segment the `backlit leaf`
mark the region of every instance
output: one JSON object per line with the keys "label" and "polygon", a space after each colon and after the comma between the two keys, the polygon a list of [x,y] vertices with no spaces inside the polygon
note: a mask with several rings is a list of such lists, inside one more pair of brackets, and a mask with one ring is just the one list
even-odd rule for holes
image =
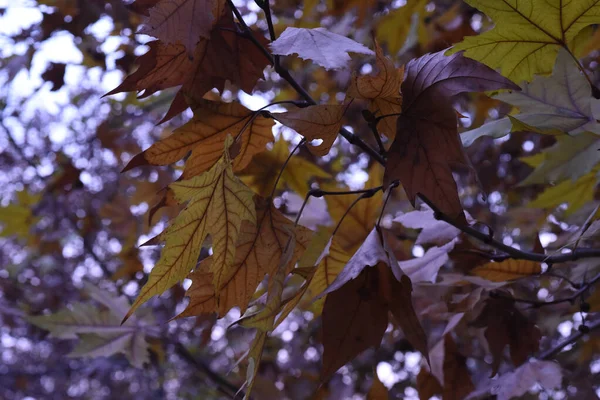
{"label": "backlit leaf", "polygon": [[378,131],[392,139],[395,137],[397,116],[391,115],[400,113],[402,104],[402,96],[400,89],[404,74],[404,68],[396,68],[391,59],[385,57],[383,51],[377,42],[375,42],[376,64],[378,71],[377,75],[371,76],[353,76],[347,91],[347,97],[369,100],[369,109],[375,117],[390,115],[382,119],[378,126]]}
{"label": "backlit leaf", "polygon": [[163,233],[158,237],[165,242],[160,259],[151,271],[146,284],[142,288],[127,317],[131,315],[137,307],[155,295],[160,294],[178,282],[184,279],[195,266],[203,243],[209,234],[212,240],[213,256],[213,263],[210,269],[213,274],[214,287],[221,288],[233,264],[236,251],[236,242],[243,219],[255,224],[256,215],[252,192],[233,174],[228,149],[231,139],[226,142],[225,151],[221,159],[208,171],[191,179],[178,182],[170,185],[178,202],[188,202],[187,206]]}
{"label": "backlit leaf", "polygon": [[308,147],[311,152],[319,157],[328,154],[342,126],[342,120],[347,106],[343,105],[314,105],[283,113],[274,114],[273,117],[283,124],[299,133],[309,141],[317,139],[322,139],[322,143],[316,146],[309,145]]}
{"label": "backlit leaf", "polygon": [[499,262],[491,262],[475,268],[470,271],[473,274],[494,282],[502,282],[527,277],[540,274],[542,271],[541,265],[539,262],[524,260],[509,259]]}
{"label": "backlit leaf", "polygon": [[500,68],[503,75],[518,83],[524,80],[530,81],[534,74],[548,74],[560,48],[573,49],[576,36],[584,28],[590,25],[600,23],[600,3],[596,0],[565,1],[561,0],[532,0],[528,1],[510,0],[466,0],[467,3],[488,15],[496,24],[493,29],[476,36],[468,37],[451,49],[449,55],[465,49],[465,56],[481,61],[493,68]]}
{"label": "backlit leaf", "polygon": [[228,103],[221,103],[202,99],[195,101],[194,118],[174,131],[171,135],[155,143],[148,149],[134,157],[123,171],[142,165],[167,165],[175,163],[191,152],[186,161],[182,179],[188,179],[198,175],[208,170],[221,158],[223,146],[228,135],[236,138],[240,133],[239,144],[240,148],[239,153],[233,160],[232,167],[234,171],[240,171],[248,165],[254,155],[265,150],[266,144],[274,140],[271,132],[274,122],[262,116],[255,116],[254,112],[236,102]]}

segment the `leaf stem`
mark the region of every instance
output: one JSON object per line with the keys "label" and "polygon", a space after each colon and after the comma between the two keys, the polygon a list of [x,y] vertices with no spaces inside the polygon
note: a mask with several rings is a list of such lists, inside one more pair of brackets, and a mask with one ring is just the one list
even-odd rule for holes
{"label": "leaf stem", "polygon": [[286,167],[294,153],[304,144],[306,143],[306,139],[303,138],[294,148],[290,153],[281,168],[275,182],[272,190],[270,194],[269,198],[272,198],[276,190],[281,177]]}

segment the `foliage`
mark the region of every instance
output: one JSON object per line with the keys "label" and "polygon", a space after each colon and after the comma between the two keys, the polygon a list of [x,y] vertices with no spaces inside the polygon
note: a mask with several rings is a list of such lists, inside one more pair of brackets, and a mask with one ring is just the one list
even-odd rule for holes
{"label": "foliage", "polygon": [[[0,71],[3,176],[0,215],[2,341],[1,398],[43,398],[66,392],[72,398],[176,398],[333,399],[360,396],[375,400],[391,398],[591,398],[600,392],[598,347],[600,259],[600,139],[599,42],[600,6],[596,0],[571,1],[547,0],[270,1],[192,0],[30,1],[26,5],[34,17],[30,25],[7,30]],[[78,62],[49,55],[43,45],[56,45],[66,37]],[[2,22],[21,21],[19,6],[0,9]]]}

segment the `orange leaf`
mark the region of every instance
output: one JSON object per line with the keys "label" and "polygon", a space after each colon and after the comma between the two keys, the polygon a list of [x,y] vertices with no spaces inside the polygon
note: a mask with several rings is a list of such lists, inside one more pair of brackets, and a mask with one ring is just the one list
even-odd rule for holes
{"label": "orange leaf", "polygon": [[233,161],[232,167],[235,172],[241,170],[249,164],[254,154],[264,151],[265,145],[273,140],[272,129],[274,122],[262,116],[253,117],[255,113],[237,102],[227,103],[214,102],[201,99],[195,102],[194,118],[174,131],[173,134],[159,141],[143,152],[137,155],[129,162],[124,171],[143,165],[169,165],[183,158],[191,151],[181,178],[188,179],[202,173],[214,165],[220,159],[226,137],[230,135],[235,138],[241,131],[240,144],[240,151]]}
{"label": "orange leaf", "polygon": [[501,262],[491,262],[475,268],[470,272],[473,274],[494,282],[502,282],[527,277],[540,274],[542,271],[541,265],[539,262],[524,260],[507,259]]}
{"label": "orange leaf", "polygon": [[[376,65],[379,71],[377,75],[371,76],[353,76],[349,87],[347,91],[347,97],[369,100],[369,110],[377,117],[388,115],[401,113],[402,98],[400,87],[403,80],[404,68],[396,68],[392,60],[385,56],[379,44],[375,41],[376,59]],[[379,132],[393,139],[396,133],[396,123],[398,116],[390,116],[382,119],[378,128]]]}

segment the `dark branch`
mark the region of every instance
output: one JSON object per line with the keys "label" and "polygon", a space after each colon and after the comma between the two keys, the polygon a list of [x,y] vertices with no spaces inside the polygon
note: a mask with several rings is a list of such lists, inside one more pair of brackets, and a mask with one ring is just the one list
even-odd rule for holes
{"label": "dark branch", "polygon": [[507,245],[493,238],[493,234],[484,233],[456,221],[445,214],[430,200],[422,194],[417,194],[434,212],[434,217],[438,220],[446,222],[468,235],[481,241],[501,251],[511,258],[516,259],[544,262],[550,265],[588,258],[600,257],[600,249],[576,249],[569,253],[565,253],[556,255],[547,255],[542,253],[530,252],[517,249]]}
{"label": "dark branch", "polygon": [[550,359],[558,353],[565,347],[574,343],[586,334],[600,327],[600,320],[598,320],[588,325],[585,325],[587,329],[584,330],[587,332],[578,331],[574,333],[568,338],[549,349],[539,354],[537,358],[541,360]]}

